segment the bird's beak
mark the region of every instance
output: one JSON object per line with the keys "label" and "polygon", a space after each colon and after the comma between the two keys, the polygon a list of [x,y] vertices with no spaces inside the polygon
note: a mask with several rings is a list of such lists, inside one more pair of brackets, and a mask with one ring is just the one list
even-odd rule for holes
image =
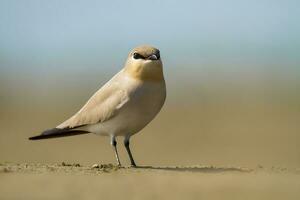
{"label": "bird's beak", "polygon": [[153,54],[146,59],[150,60],[158,60],[158,57],[154,54]]}

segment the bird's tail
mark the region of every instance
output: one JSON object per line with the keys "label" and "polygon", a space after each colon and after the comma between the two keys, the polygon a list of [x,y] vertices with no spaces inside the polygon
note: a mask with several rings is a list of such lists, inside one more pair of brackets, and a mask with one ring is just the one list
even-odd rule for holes
{"label": "bird's tail", "polygon": [[70,136],[82,134],[86,134],[90,132],[82,130],[81,130],[69,128],[65,128],[61,129],[57,128],[52,128],[54,129],[50,129],[43,132],[39,135],[35,136],[29,138],[29,140],[36,140],[45,139],[54,138]]}

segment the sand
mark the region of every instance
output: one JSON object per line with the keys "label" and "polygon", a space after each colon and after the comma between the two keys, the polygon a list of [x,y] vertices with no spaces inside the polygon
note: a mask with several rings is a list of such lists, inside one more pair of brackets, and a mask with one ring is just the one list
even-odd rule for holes
{"label": "sand", "polygon": [[72,164],[62,162],[59,164],[26,164],[2,163],[0,166],[0,199],[28,199],[32,200],[37,199],[63,199],[67,200],[88,199],[129,199],[133,200],[144,199],[214,199],[270,199],[274,200],[278,199],[300,199],[300,169],[276,168],[265,168],[262,166],[252,169],[236,167],[195,166],[185,167],[161,167],[145,166],[136,168],[124,167],[118,167],[112,164],[100,164],[88,166],[84,166],[78,163]]}
{"label": "sand", "polygon": [[[39,134],[46,129],[55,127],[78,111],[91,95],[115,73],[107,73],[104,77],[102,68],[85,75],[73,72],[57,74],[53,77],[39,74],[32,78],[26,73],[13,73],[9,76],[2,73],[0,88],[1,93],[0,112],[0,200],[53,199],[75,200],[80,199],[128,199],[133,200],[162,199],[245,200],[249,199],[280,200],[300,199],[300,178],[299,174],[300,160],[300,122],[300,110],[299,79],[295,78],[288,81],[283,77],[285,73],[272,73],[263,67],[259,73],[255,74],[251,71],[237,72],[238,67],[231,71],[225,66],[217,70],[210,67],[200,66],[185,66],[177,70],[166,64],[166,74],[168,93],[166,102],[161,112],[149,125],[131,139],[131,148],[137,165],[150,166],[136,169],[128,168],[119,168],[113,165],[103,163],[115,163],[115,158],[109,139],[91,134],[43,141],[29,141],[28,137]],[[121,161],[126,167],[129,163],[128,156],[124,148],[122,138],[118,138],[118,148]],[[93,163],[102,163],[98,168],[92,168]]]}

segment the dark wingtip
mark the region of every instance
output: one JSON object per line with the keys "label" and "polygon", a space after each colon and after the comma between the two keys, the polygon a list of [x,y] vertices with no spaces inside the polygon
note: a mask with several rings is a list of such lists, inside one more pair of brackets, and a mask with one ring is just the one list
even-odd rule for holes
{"label": "dark wingtip", "polygon": [[41,135],[37,136],[29,137],[28,140],[38,140],[40,136]]}
{"label": "dark wingtip", "polygon": [[68,128],[62,129],[55,128],[44,131],[42,134],[35,136],[27,138],[30,140],[35,140],[46,139],[62,137],[71,136],[82,134],[86,134],[90,132],[86,131],[80,130],[75,130]]}

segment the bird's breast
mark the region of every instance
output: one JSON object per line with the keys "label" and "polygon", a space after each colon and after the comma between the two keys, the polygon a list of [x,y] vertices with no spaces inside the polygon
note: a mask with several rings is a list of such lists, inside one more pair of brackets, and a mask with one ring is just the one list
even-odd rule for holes
{"label": "bird's breast", "polygon": [[122,105],[114,117],[102,123],[95,125],[91,130],[91,131],[101,135],[114,135],[118,136],[127,135],[132,135],[136,133],[146,126],[157,115],[161,109],[164,103],[166,96],[166,89],[164,81],[160,82],[147,82],[122,76],[122,77],[118,79],[118,85],[120,85],[120,89],[124,91],[127,94],[128,100],[124,105]]}
{"label": "bird's breast", "polygon": [[127,87],[129,100],[127,104],[122,109],[116,117],[116,120],[118,120],[121,128],[120,134],[133,134],[139,131],[147,125],[158,113],[161,109],[164,103],[166,96],[166,88],[164,82],[135,82],[137,83],[132,82],[131,87]]}

